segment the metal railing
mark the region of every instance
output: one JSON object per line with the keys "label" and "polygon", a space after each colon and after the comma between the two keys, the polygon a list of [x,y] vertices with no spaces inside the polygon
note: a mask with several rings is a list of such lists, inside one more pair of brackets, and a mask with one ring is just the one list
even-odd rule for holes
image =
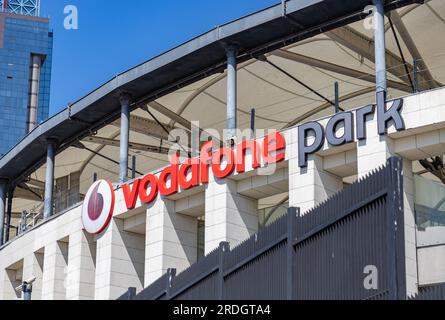
{"label": "metal railing", "polygon": [[[21,216],[17,228],[17,235],[22,234],[33,228],[44,221],[44,203],[42,202],[30,209],[24,210],[21,212]],[[82,202],[84,197],[82,194],[73,192],[67,189],[66,191],[55,193],[53,200],[53,211],[55,216],[66,211],[78,205]]]}
{"label": "metal railing", "polygon": [[43,202],[32,209],[28,211],[26,210],[22,211],[21,216],[17,229],[17,235],[20,235],[33,228],[39,223],[43,221]]}

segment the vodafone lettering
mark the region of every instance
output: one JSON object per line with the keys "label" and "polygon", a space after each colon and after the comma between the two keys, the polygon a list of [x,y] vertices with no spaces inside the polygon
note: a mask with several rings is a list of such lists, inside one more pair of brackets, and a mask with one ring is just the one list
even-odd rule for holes
{"label": "vodafone lettering", "polygon": [[262,163],[270,165],[278,163],[285,160],[285,151],[286,145],[284,136],[280,133],[276,132],[267,136],[260,142],[253,140],[244,141],[232,149],[227,147],[215,151],[213,142],[208,142],[203,145],[200,157],[188,159],[180,164],[178,159],[173,159],[172,164],[163,170],[159,175],[149,174],[144,177],[123,185],[122,189],[127,209],[134,209],[138,200],[143,204],[148,204],[156,200],[159,195],[164,196],[170,196],[175,194],[182,190],[187,190],[209,182],[210,170],[212,170],[214,177],[219,179],[223,179],[235,173],[242,173],[246,171],[246,161],[247,157],[251,157],[252,168],[256,169],[260,167]]}

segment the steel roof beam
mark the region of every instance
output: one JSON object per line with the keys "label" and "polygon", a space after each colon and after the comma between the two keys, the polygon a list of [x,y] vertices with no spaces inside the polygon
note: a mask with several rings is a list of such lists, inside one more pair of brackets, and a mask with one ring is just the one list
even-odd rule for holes
{"label": "steel roof beam", "polygon": [[393,23],[403,40],[412,57],[416,60],[419,67],[419,75],[425,79],[435,88],[441,85],[434,79],[427,66],[410,34],[397,11],[393,11],[389,14]]}
{"label": "steel roof beam", "polygon": [[[131,115],[130,118],[130,129],[135,132],[149,136],[152,136],[164,140],[168,140],[168,135],[160,125],[159,125],[153,120],[137,116]],[[116,127],[120,127],[120,119],[110,124]],[[171,130],[175,128],[166,124],[165,123],[165,127]]]}
{"label": "steel roof beam", "polygon": [[[325,33],[326,35],[338,43],[359,54],[375,64],[374,40],[348,26],[345,26]],[[409,77],[406,73],[404,64],[400,57],[388,50],[386,50],[387,72],[388,72],[400,79],[405,83],[409,84]],[[432,88],[428,84],[428,80],[423,75],[419,75],[420,87],[423,91]],[[408,71],[413,73],[413,67],[411,64],[407,64]]]}
{"label": "steel roof beam", "polygon": [[[131,142],[129,142],[129,148],[133,150],[149,152],[156,153],[164,154],[168,154],[169,153],[169,149],[164,147],[160,147],[156,146],[137,143]],[[119,140],[101,137],[92,136],[83,139],[84,142],[89,142],[97,144],[116,147],[120,147],[120,142]]]}
{"label": "steel roof beam", "polygon": [[[425,4],[426,4],[432,0],[424,0],[423,3],[413,4],[399,11],[401,12],[399,14],[401,18],[408,14],[412,11]],[[387,32],[391,27],[389,22],[385,24],[385,32]]]}
{"label": "steel roof beam", "polygon": [[[102,144],[94,150],[93,151],[95,152],[91,152],[91,154],[83,162],[79,170],[80,175],[82,175],[83,172],[89,163],[94,159],[96,155],[100,153],[100,151],[106,146]],[[121,132],[117,131],[110,136],[109,139],[113,139],[119,136]]]}
{"label": "steel roof beam", "polygon": [[44,190],[42,189],[31,187],[25,184],[19,184],[15,190],[14,191],[14,198],[25,199],[25,200],[36,201],[43,201]]}
{"label": "steel roof beam", "polygon": [[[375,75],[374,75],[360,71],[335,64],[329,62],[306,56],[296,53],[280,49],[273,52],[273,55],[281,58],[300,63],[317,68],[347,76],[369,82],[375,83]],[[398,90],[411,93],[411,87],[403,83],[389,80],[388,83],[389,86]]]}
{"label": "steel roof beam", "polygon": [[37,180],[37,179],[30,178],[26,181],[24,181],[28,184],[36,187],[42,189],[44,189],[45,183],[42,181]]}
{"label": "steel roof beam", "polygon": [[[195,126],[188,120],[177,114],[161,104],[155,101],[154,101],[147,103],[147,107],[157,111],[187,129],[188,133],[190,133]],[[216,137],[215,137],[201,128],[199,128],[201,134],[204,133],[213,138],[211,139],[217,144],[221,144],[221,141]]]}
{"label": "steel roof beam", "polygon": [[147,104],[149,108],[151,108],[162,114],[170,119],[175,121],[177,123],[190,130],[192,126],[191,122],[159,103],[155,101],[152,101]]}

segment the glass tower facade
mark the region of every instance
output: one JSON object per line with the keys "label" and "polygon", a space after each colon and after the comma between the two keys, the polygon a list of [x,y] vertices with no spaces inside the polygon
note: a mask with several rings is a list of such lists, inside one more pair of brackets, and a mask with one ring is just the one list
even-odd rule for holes
{"label": "glass tower facade", "polygon": [[53,35],[49,30],[49,20],[31,15],[12,13],[12,7],[8,9],[4,5],[0,11],[0,158],[26,135],[33,127],[48,118],[49,108],[50,85],[52,58]]}

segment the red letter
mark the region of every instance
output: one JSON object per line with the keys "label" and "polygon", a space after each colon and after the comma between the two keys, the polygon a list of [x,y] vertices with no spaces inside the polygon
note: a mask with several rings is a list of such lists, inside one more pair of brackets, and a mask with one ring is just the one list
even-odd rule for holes
{"label": "red letter", "polygon": [[[199,185],[199,170],[200,172],[199,160],[198,158],[194,158],[192,159],[187,159],[181,166],[179,170],[178,181],[179,185],[183,190],[187,190],[193,187],[195,187]],[[190,170],[191,172],[191,178],[188,182],[187,176]]]}
{"label": "red letter", "polygon": [[212,158],[212,150],[214,145],[213,141],[209,141],[204,144],[201,149],[200,162],[201,162],[200,167],[200,175],[201,183],[208,183],[209,181],[209,162]]}
{"label": "red letter", "polygon": [[285,144],[285,140],[282,134],[278,132],[276,132],[269,135],[264,138],[263,147],[263,155],[265,162],[271,164],[280,162],[285,159],[285,150],[286,146]]}
{"label": "red letter", "polygon": [[247,149],[250,149],[251,153],[252,163],[252,168],[255,169],[259,167],[260,167],[260,156],[257,142],[254,140],[247,140],[249,141],[244,141],[240,144],[237,145],[236,162],[236,168],[238,173],[243,173],[245,172],[245,168],[246,156]]}
{"label": "red letter", "polygon": [[[140,199],[143,204],[148,204],[150,203],[157,198],[158,192],[158,182],[157,177],[151,174],[149,174],[140,181],[139,191],[139,195]],[[147,194],[148,187],[150,184],[150,193]]]}
{"label": "red letter", "polygon": [[139,186],[140,180],[138,179],[133,182],[132,187],[128,184],[124,184],[122,187],[123,192],[126,205],[127,209],[131,210],[135,208],[138,193],[137,193]]}
{"label": "red letter", "polygon": [[[212,168],[214,176],[221,179],[226,177],[232,174],[235,168],[234,159],[234,154],[232,149],[230,148],[222,148],[217,152],[213,155],[212,162]],[[227,165],[226,166],[222,171],[221,166],[221,159],[226,158]]]}
{"label": "red letter", "polygon": [[[158,188],[161,195],[166,196],[172,195],[178,192],[178,183],[177,179],[178,173],[178,165],[176,164],[172,164],[171,166],[163,170],[159,178]],[[170,185],[169,187],[167,186],[168,178],[170,178]]]}

